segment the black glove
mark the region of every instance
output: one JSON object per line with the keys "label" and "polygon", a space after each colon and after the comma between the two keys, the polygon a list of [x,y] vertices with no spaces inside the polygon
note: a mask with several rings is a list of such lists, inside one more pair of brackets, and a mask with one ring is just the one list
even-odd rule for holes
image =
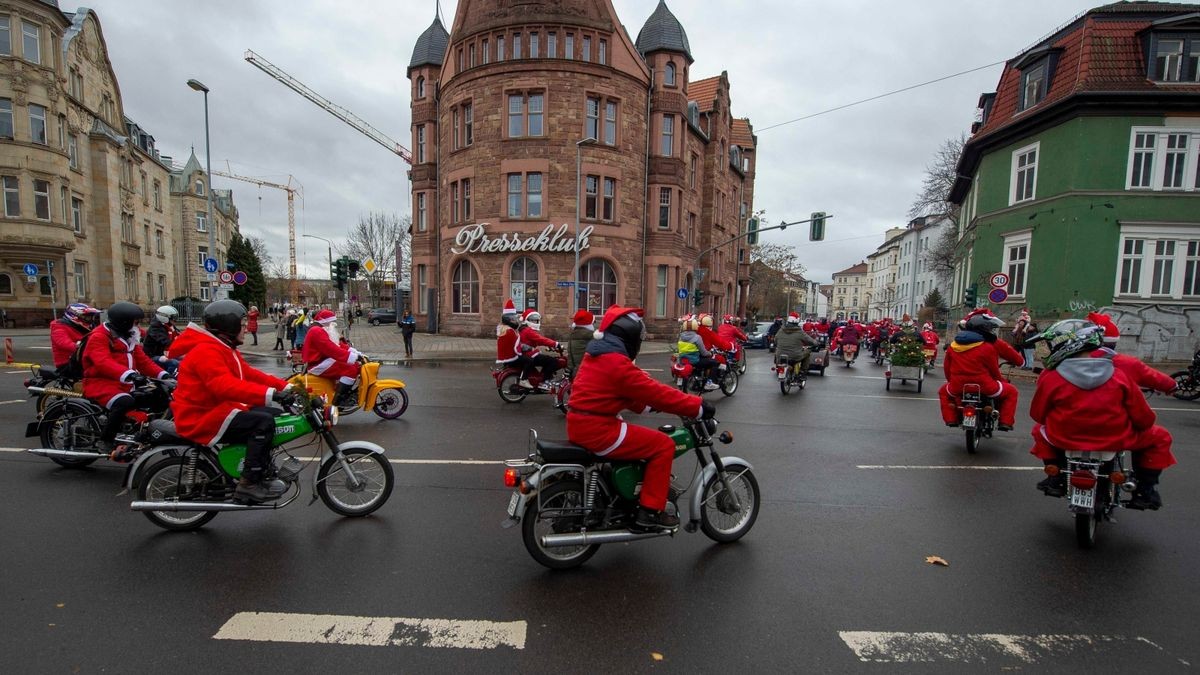
{"label": "black glove", "polygon": [[702,400],[702,411],[701,418],[705,420],[713,419],[716,413],[716,406],[708,400]]}
{"label": "black glove", "polygon": [[289,406],[295,402],[297,398],[296,393],[289,387],[273,392],[272,400],[285,406]]}
{"label": "black glove", "polygon": [[131,384],[135,387],[140,387],[146,385],[149,381],[147,377],[139,373],[134,373],[127,378],[127,382]]}

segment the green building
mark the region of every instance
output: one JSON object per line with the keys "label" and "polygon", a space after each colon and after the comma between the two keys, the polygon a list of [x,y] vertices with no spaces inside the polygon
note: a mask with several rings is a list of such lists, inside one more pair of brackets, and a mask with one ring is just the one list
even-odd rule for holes
{"label": "green building", "polygon": [[[954,298],[961,302],[968,287],[975,285],[980,304],[987,303],[1002,317],[1010,317],[1026,306],[1040,322],[1102,310],[1115,318],[1122,331],[1121,350],[1153,359],[1190,359],[1200,331],[1200,4],[1122,2],[1091,9],[1006,63],[995,93],[982,94],[976,123],[962,153],[950,201],[961,206],[958,253],[962,256],[954,277]],[[1008,277],[1003,302],[988,299],[998,272]]]}

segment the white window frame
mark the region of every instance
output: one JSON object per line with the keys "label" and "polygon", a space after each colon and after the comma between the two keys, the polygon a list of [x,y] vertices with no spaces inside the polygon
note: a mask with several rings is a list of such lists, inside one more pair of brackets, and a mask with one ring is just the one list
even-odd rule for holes
{"label": "white window frame", "polygon": [[417,232],[423,232],[427,231],[427,197],[425,192],[417,192]]}
{"label": "white window frame", "polygon": [[87,262],[76,260],[73,264],[73,273],[75,292],[77,299],[83,299],[88,297],[88,285]]}
{"label": "white window frame", "polygon": [[200,284],[200,301],[209,301],[211,298],[211,290],[210,283],[206,281],[202,281]]}
{"label": "white window frame", "polygon": [[[22,20],[22,58],[27,61],[37,64],[42,64],[40,43],[41,39],[40,25],[26,20]],[[27,47],[27,42],[31,37],[35,53],[31,56],[28,52]],[[28,31],[32,28],[32,33]]]}
{"label": "white window frame", "polygon": [[[34,143],[44,145],[48,145],[47,111],[46,107],[38,104],[29,104],[28,111],[30,123],[30,140]],[[38,137],[35,125],[35,121],[39,121],[41,133],[40,138]]]}
{"label": "white window frame", "polygon": [[[1010,299],[1022,299],[1026,296],[1029,285],[1029,273],[1031,269],[1032,230],[1026,230],[1010,233],[1004,235],[1003,255],[1001,267],[1005,274],[1009,275],[1009,283],[1006,288]],[[1025,246],[1025,255],[1023,260],[1012,263],[1010,250]],[[1023,268],[1020,275],[1014,273],[1010,268],[1019,263]]]}
{"label": "white window frame", "polygon": [[[50,193],[51,187],[50,181],[38,178],[32,180],[33,188],[35,210],[34,211],[35,219],[45,221],[50,221],[52,217]],[[38,212],[43,204],[44,206],[45,216]],[[39,184],[43,185],[45,190],[39,190]]]}
{"label": "white window frame", "polygon": [[668,265],[658,265],[656,273],[655,315],[655,317],[660,318],[666,317],[668,302],[667,292],[668,284]]}
{"label": "white window frame", "polygon": [[[1010,175],[1009,206],[1037,199],[1037,182],[1041,157],[1039,141],[1012,151]],[[1033,176],[1031,196],[1027,197],[1019,197],[1017,193],[1017,181],[1019,171],[1033,171]],[[1018,169],[1019,158],[1034,151],[1034,162]]]}
{"label": "white window frame", "polygon": [[[1188,242],[1200,241],[1200,225],[1193,223],[1122,223],[1117,250],[1117,265],[1113,288],[1114,300],[1144,300],[1181,302],[1191,304],[1200,304],[1200,295],[1183,295],[1188,259]],[[1175,241],[1170,289],[1169,294],[1152,294],[1156,243],[1165,240]],[[1125,246],[1127,240],[1143,240],[1140,271],[1138,278],[1138,293],[1121,293],[1122,268]]]}
{"label": "white window frame", "polygon": [[[1126,190],[1137,191],[1196,192],[1200,191],[1200,127],[1152,126],[1140,126],[1131,128],[1125,179]],[[1182,187],[1164,187],[1166,175],[1167,154],[1179,150],[1167,148],[1168,138],[1174,135],[1186,135],[1187,145],[1184,155],[1184,165]],[[1150,185],[1133,185],[1133,171],[1135,160],[1140,153],[1148,153],[1152,154]],[[1137,137],[1144,134],[1151,135],[1154,139],[1152,148],[1136,148]]]}
{"label": "white window frame", "polygon": [[196,231],[202,233],[208,233],[207,214],[202,212],[197,212],[195,215]]}
{"label": "white window frame", "polygon": [[71,199],[72,226],[75,234],[83,235],[83,203],[82,199],[72,194]]}
{"label": "white window frame", "polygon": [[204,196],[206,188],[203,179],[197,179],[194,184],[194,191],[197,196]]}

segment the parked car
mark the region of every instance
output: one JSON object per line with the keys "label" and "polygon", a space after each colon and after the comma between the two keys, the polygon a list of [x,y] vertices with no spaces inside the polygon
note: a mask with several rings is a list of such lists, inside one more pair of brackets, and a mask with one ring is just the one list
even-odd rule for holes
{"label": "parked car", "polygon": [[367,322],[374,326],[385,324],[392,324],[397,323],[397,315],[395,310],[390,308],[375,308],[368,311],[366,317]]}
{"label": "parked car", "polygon": [[752,332],[748,333],[748,340],[745,345],[747,349],[766,349],[769,345],[769,337],[767,332],[773,322],[757,322],[754,327]]}

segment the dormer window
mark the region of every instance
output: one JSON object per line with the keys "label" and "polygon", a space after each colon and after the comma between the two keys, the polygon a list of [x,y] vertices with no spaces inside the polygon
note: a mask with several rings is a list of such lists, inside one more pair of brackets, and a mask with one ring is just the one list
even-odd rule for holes
{"label": "dormer window", "polygon": [[1152,58],[1150,62],[1150,79],[1159,82],[1200,82],[1200,34],[1193,33],[1189,34],[1169,34],[1155,35],[1152,41]]}
{"label": "dormer window", "polygon": [[1032,108],[1045,99],[1052,83],[1056,64],[1062,49],[1048,46],[1044,46],[1028,52],[1014,63],[1012,67],[1020,72],[1020,88],[1018,94],[1018,112]]}
{"label": "dormer window", "polygon": [[667,63],[664,73],[664,85],[674,87],[676,84],[676,69],[674,63]]}
{"label": "dormer window", "polygon": [[194,186],[195,195],[202,196],[205,194],[205,186],[203,180],[196,180]]}
{"label": "dormer window", "polygon": [[1045,97],[1047,90],[1047,63],[1043,62],[1022,72],[1021,83],[1021,110],[1025,110],[1037,104]]}

